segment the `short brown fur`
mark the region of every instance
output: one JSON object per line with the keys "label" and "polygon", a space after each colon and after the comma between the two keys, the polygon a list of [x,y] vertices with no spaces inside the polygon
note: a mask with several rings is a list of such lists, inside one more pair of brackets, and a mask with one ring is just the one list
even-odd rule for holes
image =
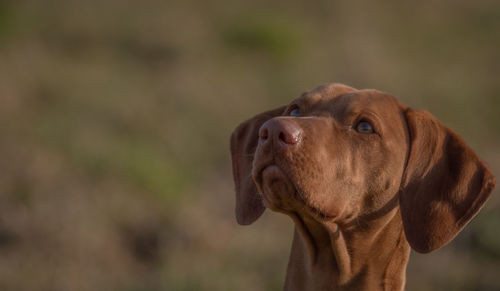
{"label": "short brown fur", "polygon": [[[289,105],[262,113],[239,125],[231,136],[231,149],[236,190],[236,216],[239,224],[252,224],[266,208],[289,215],[296,225],[284,290],[404,290],[405,272],[409,258],[410,246],[418,252],[429,252],[444,245],[454,238],[481,208],[495,185],[494,177],[488,167],[456,133],[446,127],[428,112],[410,109],[390,95],[374,90],[359,90],[336,83],[321,86],[304,94]],[[361,122],[368,122],[374,129],[373,133],[359,132],[356,126]],[[295,108],[300,115],[290,114]]]}

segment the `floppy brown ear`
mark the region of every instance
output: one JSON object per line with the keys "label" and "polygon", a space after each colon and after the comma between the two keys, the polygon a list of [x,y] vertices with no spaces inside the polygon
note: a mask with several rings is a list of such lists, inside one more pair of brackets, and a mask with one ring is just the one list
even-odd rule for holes
{"label": "floppy brown ear", "polygon": [[412,248],[419,252],[426,253],[441,247],[453,239],[481,208],[495,185],[495,179],[488,167],[456,133],[446,127],[427,111],[416,111],[409,108],[406,113],[410,140],[410,147],[408,161],[400,195],[400,205],[406,237]]}
{"label": "floppy brown ear", "polygon": [[236,214],[237,222],[242,225],[248,225],[252,223],[260,217],[265,209],[251,174],[254,155],[258,142],[258,133],[261,125],[271,118],[281,115],[287,107],[283,106],[257,115],[239,125],[234,131],[231,136],[230,146],[232,162],[233,176],[235,184],[236,196]]}

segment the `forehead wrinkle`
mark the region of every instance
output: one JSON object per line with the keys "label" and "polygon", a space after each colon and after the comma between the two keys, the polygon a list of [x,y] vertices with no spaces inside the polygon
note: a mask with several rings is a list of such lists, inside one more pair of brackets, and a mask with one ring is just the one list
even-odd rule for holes
{"label": "forehead wrinkle", "polygon": [[329,115],[338,115],[339,109],[344,107],[348,105],[350,97],[356,95],[356,92],[335,95],[330,91],[323,90],[317,91],[307,92],[301,95],[296,101],[298,103],[303,106],[303,108],[310,112],[314,112],[318,113],[327,111]]}
{"label": "forehead wrinkle", "polygon": [[322,98],[323,97],[322,94],[317,93],[313,92],[305,92],[296,100],[298,100],[303,104],[313,104],[319,102]]}
{"label": "forehead wrinkle", "polygon": [[332,111],[337,120],[347,120],[354,117],[352,116],[366,115],[367,118],[372,117],[381,121],[387,118],[391,115],[399,112],[399,108],[398,104],[392,96],[384,94],[380,92],[371,90],[365,90],[358,93],[351,93],[339,96],[339,98],[332,100]]}
{"label": "forehead wrinkle", "polygon": [[358,98],[352,99],[349,105],[351,111],[357,111],[368,110],[381,113],[386,113],[398,108],[397,104],[394,102],[394,98],[391,96],[383,94],[379,92],[374,93],[369,91],[368,90],[367,94],[362,94],[358,95]]}
{"label": "forehead wrinkle", "polygon": [[301,109],[310,113],[316,108],[321,107],[324,103],[324,97],[319,94],[308,92],[304,92],[306,93],[301,94],[301,96],[293,101],[292,104],[298,104],[301,108]]}
{"label": "forehead wrinkle", "polygon": [[362,99],[360,95],[356,93],[348,93],[346,94],[342,94],[331,100],[330,105],[332,116],[338,120],[342,120],[351,115],[356,114],[356,112],[360,111],[357,103],[361,103],[358,100]]}

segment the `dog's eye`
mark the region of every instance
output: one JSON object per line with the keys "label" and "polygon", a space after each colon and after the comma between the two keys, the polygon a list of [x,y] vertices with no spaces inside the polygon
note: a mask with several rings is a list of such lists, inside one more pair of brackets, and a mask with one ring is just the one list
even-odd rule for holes
{"label": "dog's eye", "polygon": [[356,129],[359,133],[367,134],[375,132],[374,131],[372,126],[369,122],[363,121],[362,121],[357,124]]}
{"label": "dog's eye", "polygon": [[291,116],[297,117],[300,116],[300,112],[301,113],[299,108],[295,108],[291,110],[289,114]]}

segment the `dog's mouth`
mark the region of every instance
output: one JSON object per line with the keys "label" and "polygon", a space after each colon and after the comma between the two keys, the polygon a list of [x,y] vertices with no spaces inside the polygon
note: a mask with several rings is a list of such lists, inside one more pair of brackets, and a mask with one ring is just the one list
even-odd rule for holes
{"label": "dog's mouth", "polygon": [[276,164],[270,164],[261,168],[254,177],[254,179],[261,194],[266,207],[274,211],[286,213],[303,213],[323,221],[335,219],[335,216],[327,213],[318,207],[311,205],[307,198],[308,196],[295,183],[292,175],[280,167]]}
{"label": "dog's mouth", "polygon": [[271,164],[264,167],[260,170],[255,178],[256,183],[260,193],[262,194],[266,207],[276,211],[283,211],[288,210],[289,207],[295,192],[295,186],[283,170],[275,164]]}

